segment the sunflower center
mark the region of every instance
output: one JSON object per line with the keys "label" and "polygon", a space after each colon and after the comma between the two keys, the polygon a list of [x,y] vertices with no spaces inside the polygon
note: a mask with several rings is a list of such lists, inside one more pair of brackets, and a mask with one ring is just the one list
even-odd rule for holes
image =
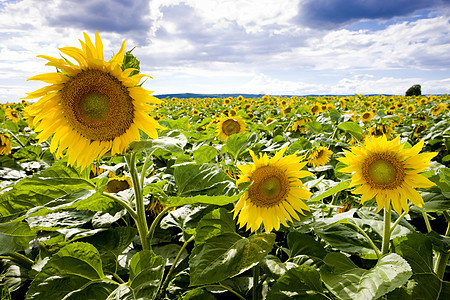
{"label": "sunflower center", "polygon": [[255,169],[250,179],[254,182],[248,191],[250,199],[256,206],[271,207],[279,203],[284,200],[289,191],[289,180],[284,172],[273,166],[266,166]]}
{"label": "sunflower center", "polygon": [[232,119],[228,119],[223,123],[222,128],[224,133],[229,136],[240,131],[240,126],[238,122]]}
{"label": "sunflower center", "polygon": [[393,155],[389,153],[377,153],[369,157],[365,163],[362,169],[362,173],[363,177],[370,186],[375,188],[382,189],[394,189],[400,186],[404,179],[405,175],[405,169],[402,163]]}
{"label": "sunflower center", "polygon": [[69,123],[79,134],[92,141],[111,141],[125,133],[134,121],[135,111],[133,101],[126,87],[114,76],[106,72],[95,69],[88,69],[81,72],[69,80],[64,86],[61,91],[61,105],[66,119]]}
{"label": "sunflower center", "polygon": [[109,99],[104,95],[95,91],[88,94],[81,98],[80,107],[86,118],[93,120],[99,120],[97,121],[103,120],[106,118],[109,111]]}

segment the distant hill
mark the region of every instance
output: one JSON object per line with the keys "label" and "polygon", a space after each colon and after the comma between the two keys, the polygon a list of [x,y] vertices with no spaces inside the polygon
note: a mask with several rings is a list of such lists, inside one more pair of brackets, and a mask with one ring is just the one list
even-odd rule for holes
{"label": "distant hill", "polygon": [[[208,94],[186,93],[179,93],[177,94],[169,94],[153,95],[156,97],[162,99],[175,97],[176,98],[222,98],[243,96],[245,98],[261,98],[266,94],[240,94],[236,93],[230,94]],[[321,97],[326,96],[330,97],[335,96],[356,96],[354,95],[270,95],[272,96],[293,97],[291,96],[306,97]],[[374,96],[379,94],[364,95],[367,96]],[[391,96],[393,95],[383,94],[381,95],[387,96]]]}

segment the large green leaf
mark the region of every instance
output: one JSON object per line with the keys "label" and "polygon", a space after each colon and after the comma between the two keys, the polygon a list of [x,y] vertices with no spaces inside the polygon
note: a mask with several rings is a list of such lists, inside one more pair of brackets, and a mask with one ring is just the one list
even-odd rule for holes
{"label": "large green leaf", "polygon": [[348,133],[352,136],[356,138],[357,140],[361,140],[363,131],[361,127],[357,124],[353,122],[349,121],[341,123],[336,127]]}
{"label": "large green leaf", "polygon": [[216,300],[216,298],[210,293],[201,288],[195,288],[187,293],[182,299],[185,300]]}
{"label": "large green leaf", "polygon": [[288,246],[290,250],[289,258],[292,258],[298,255],[307,255],[313,257],[317,257],[323,259],[327,253],[322,244],[317,241],[311,236],[300,232],[293,231],[288,234],[287,239]]}
{"label": "large green leaf", "polygon": [[196,163],[200,164],[207,163],[214,159],[215,157],[219,155],[219,153],[217,149],[211,146],[207,145],[202,145],[197,149],[193,151],[193,157]]}
{"label": "large green leaf", "polygon": [[264,233],[252,235],[248,238],[244,238],[237,234],[228,232],[213,237],[200,244],[196,244],[191,254],[189,263],[191,276],[191,285],[197,285],[208,284],[218,282],[237,275],[259,263],[271,250],[275,241],[275,234],[271,233]]}
{"label": "large green leaf", "polygon": [[107,299],[134,300],[150,300],[155,299],[160,286],[161,285],[165,267],[163,258],[154,254],[151,250],[144,250],[135,254],[130,261],[130,276],[128,282],[119,286],[109,295]]}
{"label": "large green leaf", "polygon": [[324,283],[330,291],[340,299],[349,300],[359,299],[364,300],[376,299],[390,292],[406,283],[412,274],[411,268],[403,258],[397,254],[393,253],[383,256],[373,268],[368,270],[357,267],[348,257],[341,253],[330,253],[324,258],[325,265],[321,267],[320,274]]}
{"label": "large green leaf", "polygon": [[19,213],[23,213],[29,209],[38,206],[42,206],[55,199],[71,193],[81,189],[93,189],[93,185],[87,180],[80,178],[72,178],[68,177],[64,178],[40,177],[33,177],[23,179],[16,183],[13,189],[0,196],[0,216],[7,216]]}
{"label": "large green leaf", "polygon": [[36,233],[29,228],[28,224],[20,222],[13,222],[7,223],[0,224],[0,255],[3,254],[10,253],[18,251],[22,251],[29,248],[30,246],[29,242],[36,237]]}
{"label": "large green leaf", "polygon": [[185,136],[178,130],[174,130],[169,132],[164,135],[166,136],[161,136],[157,139],[153,139],[137,141],[130,143],[127,149],[127,153],[138,152],[146,150],[150,152],[156,149],[162,149],[170,152],[183,153],[185,145],[187,144],[187,140]]}
{"label": "large green leaf", "polygon": [[70,211],[54,212],[44,215],[46,216],[36,216],[27,218],[28,225],[34,230],[41,230],[52,231],[64,228],[76,227],[80,227],[91,220],[94,214],[93,212],[85,211],[79,211],[74,210]]}
{"label": "large green leaf", "polygon": [[36,276],[27,292],[26,299],[61,299],[70,292],[81,288],[91,281],[102,279],[106,279],[103,273],[100,255],[97,249],[92,245],[87,243],[75,242],[64,247],[52,257],[50,259]]}
{"label": "large green leaf", "polygon": [[230,232],[232,233],[236,231],[232,213],[224,208],[219,208],[212,211],[203,217],[198,224],[196,230],[195,243],[200,243],[212,237],[223,233]]}
{"label": "large green leaf", "polygon": [[347,189],[350,184],[350,182],[346,181],[341,181],[336,185],[319,194],[308,200],[308,202],[312,202],[319,201],[325,198],[333,195],[343,190]]}
{"label": "large green leaf", "polygon": [[177,207],[190,204],[206,204],[217,205],[222,206],[236,201],[240,198],[242,194],[237,194],[239,195],[229,196],[224,195],[220,196],[216,196],[200,195],[189,197],[168,197],[159,201],[167,207]]}
{"label": "large green leaf", "polygon": [[231,196],[237,194],[237,189],[234,183],[222,169],[214,165],[204,164],[186,164],[184,165],[179,165],[175,168],[174,173],[175,181],[177,189],[177,196],[183,196],[181,197],[200,195],[216,196],[223,195]]}
{"label": "large green leaf", "polygon": [[99,251],[102,262],[103,269],[111,272],[112,273],[117,273],[117,262],[118,258],[130,244],[136,236],[137,232],[136,228],[130,227],[116,227],[98,233],[82,239],[79,241],[87,242],[95,246]]}
{"label": "large green leaf", "polygon": [[258,137],[256,133],[252,132],[253,133],[240,133],[231,135],[227,140],[226,144],[226,148],[228,151],[234,158],[236,160],[238,159],[241,153],[242,153],[249,148],[258,141]]}
{"label": "large green leaf", "polygon": [[314,268],[306,265],[302,265],[289,270],[279,278],[269,291],[267,295],[267,300],[299,299],[310,299],[314,300],[325,299],[330,299],[323,295],[323,289],[319,272]]}
{"label": "large green leaf", "polygon": [[431,242],[427,236],[417,232],[414,232],[402,237],[398,237],[393,240],[394,251],[399,254],[408,261],[414,273],[406,285],[390,293],[388,299],[397,300],[408,300],[425,299],[427,300],[450,299],[450,282],[442,281],[433,271],[433,250]]}
{"label": "large green leaf", "polygon": [[9,290],[9,291],[13,292],[25,285],[28,285],[29,278],[29,272],[30,270],[22,266],[11,260],[6,259],[2,259],[0,262],[0,271],[1,269],[0,280],[1,284],[5,285]]}
{"label": "large green leaf", "polygon": [[102,280],[93,280],[95,281],[90,281],[78,289],[71,292],[66,295],[62,300],[74,300],[87,299],[104,300],[117,288],[118,284],[112,281]]}

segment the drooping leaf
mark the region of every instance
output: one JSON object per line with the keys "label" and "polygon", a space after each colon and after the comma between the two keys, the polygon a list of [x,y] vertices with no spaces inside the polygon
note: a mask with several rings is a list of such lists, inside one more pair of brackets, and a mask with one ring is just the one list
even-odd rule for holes
{"label": "drooping leaf", "polygon": [[153,139],[137,141],[130,143],[127,149],[127,153],[138,152],[146,150],[146,151],[151,152],[156,149],[162,149],[168,151],[168,152],[183,153],[185,145],[187,144],[187,140],[185,136],[178,130],[174,130],[167,133],[163,136],[161,136],[157,139]]}
{"label": "drooping leaf", "polygon": [[25,223],[21,222],[12,222],[10,223],[4,223],[0,224],[0,255],[13,252],[22,251],[29,248],[30,246],[29,242],[36,237],[36,232],[30,229],[29,225]]}
{"label": "drooping leaf", "polygon": [[195,243],[201,243],[210,238],[217,235],[228,232],[232,233],[236,231],[232,213],[224,208],[219,208],[212,211],[203,217],[198,224],[196,230]]}
{"label": "drooping leaf", "polygon": [[374,268],[368,270],[357,267],[348,257],[341,253],[328,253],[324,260],[325,265],[321,267],[320,272],[322,280],[327,287],[333,294],[341,299],[347,300],[360,299],[376,299],[390,292],[406,283],[412,274],[411,268],[403,258],[397,254],[392,253],[382,257],[378,262]]}
{"label": "drooping leaf", "polygon": [[143,250],[134,255],[130,263],[130,277],[128,283],[129,287],[131,288],[136,299],[154,299],[162,282],[164,271],[164,259],[161,257],[156,255],[151,251],[147,250]]}
{"label": "drooping leaf", "polygon": [[330,299],[322,294],[323,290],[319,272],[314,268],[306,265],[302,265],[289,270],[279,278],[269,291],[267,295],[267,300],[300,299],[311,299],[315,300],[322,299]]}
{"label": "drooping leaf", "polygon": [[70,292],[81,288],[91,281],[106,279],[103,273],[101,259],[98,250],[92,245],[87,243],[75,242],[64,247],[53,256],[36,276],[33,281],[26,295],[26,299],[61,299]]}
{"label": "drooping leaf", "polygon": [[287,239],[288,246],[290,250],[290,258],[294,257],[298,255],[306,255],[323,259],[327,253],[323,246],[311,236],[300,232],[293,231],[288,234]]}
{"label": "drooping leaf", "polygon": [[193,151],[193,157],[196,163],[200,164],[207,163],[214,159],[215,157],[219,155],[219,153],[216,148],[213,147],[208,145],[202,145],[197,149]]}
{"label": "drooping leaf", "polygon": [[357,140],[361,140],[363,131],[361,127],[357,124],[353,122],[349,121],[341,123],[336,127],[348,133],[352,136],[356,138]]}
{"label": "drooping leaf", "polygon": [[118,286],[118,284],[112,281],[100,280],[94,280],[90,281],[78,289],[75,290],[68,293],[62,300],[71,300],[88,299],[105,300]]}
{"label": "drooping leaf", "polygon": [[255,265],[270,252],[275,241],[275,234],[271,233],[263,233],[253,235],[246,239],[235,233],[223,233],[207,240],[203,243],[195,245],[190,257],[191,285],[209,284],[221,281],[239,274]]}
{"label": "drooping leaf", "polygon": [[252,132],[253,133],[240,133],[231,135],[227,140],[226,144],[226,148],[227,150],[234,158],[236,160],[238,159],[241,153],[242,153],[249,148],[258,141],[258,137],[256,133]]}
{"label": "drooping leaf", "polygon": [[185,300],[216,300],[216,298],[210,293],[201,288],[196,288],[194,289],[189,291],[182,299]]}

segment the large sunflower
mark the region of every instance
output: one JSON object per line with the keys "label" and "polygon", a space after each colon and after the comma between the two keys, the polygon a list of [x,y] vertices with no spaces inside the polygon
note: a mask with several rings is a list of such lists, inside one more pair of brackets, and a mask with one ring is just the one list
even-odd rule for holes
{"label": "large sunflower", "polygon": [[424,153],[419,153],[423,147],[424,141],[422,140],[411,148],[407,149],[404,148],[405,144],[399,144],[399,136],[392,141],[388,141],[385,135],[378,138],[375,137],[367,138],[363,147],[354,147],[349,151],[345,150],[346,156],[337,159],[348,165],[340,171],[344,172],[353,173],[351,186],[359,186],[353,193],[362,195],[361,199],[361,203],[371,200],[375,197],[379,211],[384,207],[389,210],[390,204],[399,215],[403,211],[409,212],[409,207],[407,202],[408,198],[415,205],[421,207],[424,202],[422,196],[413,188],[427,188],[435,184],[419,173],[425,170],[430,164],[431,159],[438,154],[436,152]]}
{"label": "large sunflower", "polygon": [[250,153],[253,159],[253,165],[241,165],[237,166],[243,174],[237,181],[237,185],[244,182],[253,182],[251,186],[242,196],[233,210],[235,219],[239,213],[238,222],[241,228],[246,225],[247,230],[256,231],[263,223],[266,232],[280,229],[280,221],[283,225],[288,226],[286,219],[292,222],[292,217],[297,220],[300,220],[297,211],[304,215],[303,210],[309,211],[308,207],[302,200],[306,200],[312,195],[299,179],[312,175],[312,173],[301,169],[306,165],[306,162],[300,162],[301,159],[294,154],[282,158],[287,146],[276,153],[273,158],[268,158],[267,154],[261,155],[259,160],[250,149]]}
{"label": "large sunflower", "polygon": [[239,116],[234,116],[232,117],[223,117],[219,119],[217,130],[217,135],[220,140],[225,141],[233,134],[245,132],[246,130],[246,125],[244,120]]}
{"label": "large sunflower", "polygon": [[53,135],[50,146],[52,152],[57,150],[56,154],[58,158],[63,155],[63,151],[67,148],[68,164],[77,165],[83,169],[90,165],[94,159],[101,157],[108,152],[112,155],[124,152],[129,143],[140,138],[139,128],[153,138],[157,138],[157,128],[163,128],[146,113],[153,109],[148,103],[159,104],[160,100],[150,95],[151,92],[138,85],[144,74],[130,75],[135,69],[131,68],[121,71],[125,48],[125,40],[117,54],[109,61],[105,61],[103,57],[103,45],[97,31],[95,37],[95,46],[91,41],[88,35],[84,32],[85,42],[80,40],[81,48],[71,47],[58,48],[62,53],[75,60],[77,64],[72,63],[67,58],[60,59],[42,55],[37,56],[49,60],[47,65],[55,67],[61,72],[48,73],[35,76],[28,79],[42,81],[51,84],[29,94],[24,99],[40,98],[40,100],[26,108],[26,115],[31,118],[31,122],[38,134],[39,142],[43,142]]}

